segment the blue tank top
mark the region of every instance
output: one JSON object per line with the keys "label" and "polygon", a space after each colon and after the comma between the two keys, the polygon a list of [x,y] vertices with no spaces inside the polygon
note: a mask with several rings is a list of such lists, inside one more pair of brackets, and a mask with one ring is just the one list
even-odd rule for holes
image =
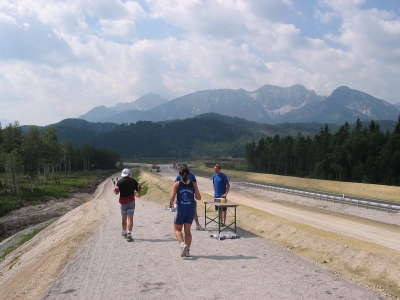
{"label": "blue tank top", "polygon": [[179,206],[183,206],[187,207],[192,206],[194,207],[195,203],[194,201],[195,191],[192,181],[188,180],[186,184],[182,181],[180,181],[178,186],[177,193],[177,205]]}

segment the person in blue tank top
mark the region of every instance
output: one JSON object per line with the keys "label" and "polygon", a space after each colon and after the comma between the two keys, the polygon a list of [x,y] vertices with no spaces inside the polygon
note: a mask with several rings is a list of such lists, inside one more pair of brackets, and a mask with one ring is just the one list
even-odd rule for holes
{"label": "person in blue tank top", "polygon": [[[204,231],[203,230],[205,229],[200,225],[198,216],[197,211],[197,202],[195,202],[195,211],[194,220],[196,224],[196,230]],[[197,181],[195,175],[192,173],[190,173],[188,177],[188,179],[194,183],[196,185],[197,185]],[[181,179],[182,179],[180,175],[178,175],[175,180],[175,182],[181,181]],[[181,163],[181,168],[188,168],[188,165],[183,163],[182,165]]]}
{"label": "person in blue tank top", "polygon": [[[201,200],[201,196],[196,183],[195,185],[194,183],[188,179],[190,172],[188,168],[182,168],[179,173],[182,179],[174,184],[172,194],[170,200],[170,205],[172,206],[176,199],[177,208],[175,213],[174,222],[174,227],[175,235],[181,246],[181,257],[190,257],[190,248],[192,240],[192,236],[190,230],[194,218],[195,208],[195,200]],[[181,233],[183,228],[185,234]]]}

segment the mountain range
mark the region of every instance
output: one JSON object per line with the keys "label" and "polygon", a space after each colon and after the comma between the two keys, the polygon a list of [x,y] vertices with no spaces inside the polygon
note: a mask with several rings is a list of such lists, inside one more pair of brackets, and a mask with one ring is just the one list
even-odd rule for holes
{"label": "mountain range", "polygon": [[265,85],[255,91],[251,92],[241,89],[221,89],[198,91],[169,101],[153,93],[148,94],[130,103],[120,103],[113,107],[98,106],[78,118],[92,122],[106,122],[119,124],[128,123],[135,123],[139,121],[150,121],[155,122],[191,118],[204,114],[211,113],[240,118],[263,124],[275,124],[289,122],[307,123],[312,122],[338,124],[346,122],[353,122],[358,117],[362,120],[397,120],[400,110],[400,104],[394,105],[365,93],[342,86],[333,91],[330,96],[320,96],[301,85],[294,85],[287,88],[270,85]]}

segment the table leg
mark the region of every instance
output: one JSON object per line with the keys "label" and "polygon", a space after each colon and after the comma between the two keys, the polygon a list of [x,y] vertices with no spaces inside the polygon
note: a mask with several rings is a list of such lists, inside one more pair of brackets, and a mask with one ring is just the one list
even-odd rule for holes
{"label": "table leg", "polygon": [[222,208],[218,207],[218,231],[220,235],[221,232],[221,209]]}
{"label": "table leg", "polygon": [[234,207],[235,215],[234,219],[235,225],[235,234],[236,232],[236,216],[237,212],[236,209],[237,207],[236,206]]}
{"label": "table leg", "polygon": [[206,217],[207,213],[207,207],[206,209],[207,204],[205,203],[204,202],[205,212],[204,217],[205,221],[204,219],[205,223],[205,227],[206,229],[207,221],[207,215]]}

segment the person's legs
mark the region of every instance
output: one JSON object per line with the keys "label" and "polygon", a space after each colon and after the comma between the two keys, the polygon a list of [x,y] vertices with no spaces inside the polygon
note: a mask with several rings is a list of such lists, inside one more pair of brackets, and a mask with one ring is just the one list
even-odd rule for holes
{"label": "person's legs", "polygon": [[197,212],[197,208],[196,206],[194,216],[194,220],[196,224],[196,230],[204,230],[204,228],[200,225]]}
{"label": "person's legs", "polygon": [[[191,228],[192,222],[190,223],[184,223],[184,229],[185,233],[184,238],[184,243],[181,243],[181,248],[182,250],[181,257],[189,257],[190,255],[189,250],[190,252],[190,247],[192,240],[192,235],[190,230]],[[193,222],[193,219],[192,220]]]}
{"label": "person's legs", "polygon": [[133,226],[133,215],[129,215],[127,216],[127,220],[126,224],[127,223],[126,225],[128,232],[132,232]]}
{"label": "person's legs", "polygon": [[192,241],[192,237],[191,230],[190,232],[191,226],[193,224],[189,223],[184,223],[184,227],[185,235],[184,239],[185,245],[188,245],[186,246],[190,247]]}
{"label": "person's legs", "polygon": [[121,204],[122,226],[122,235],[128,239],[128,241],[132,241],[133,240],[131,234],[131,232],[133,228],[133,218],[135,207],[135,203],[133,200],[132,202]]}
{"label": "person's legs", "polygon": [[197,228],[198,227],[200,226],[198,217],[197,212],[197,206],[195,207],[194,216],[194,220],[196,224]]}
{"label": "person's legs", "polygon": [[182,231],[183,225],[184,224],[174,224],[174,227],[175,235],[177,239],[180,244],[184,243],[184,239]]}
{"label": "person's legs", "polygon": [[225,225],[226,221],[227,213],[226,207],[225,210],[223,208],[222,212],[222,223],[224,223]]}
{"label": "person's legs", "polygon": [[127,215],[123,216],[125,215],[122,215],[122,229],[125,233],[126,232],[127,226]]}
{"label": "person's legs", "polygon": [[127,240],[129,241],[133,241],[132,235],[133,223],[134,209],[135,205],[134,205],[134,201],[132,201],[133,203],[128,203],[127,216]]}

